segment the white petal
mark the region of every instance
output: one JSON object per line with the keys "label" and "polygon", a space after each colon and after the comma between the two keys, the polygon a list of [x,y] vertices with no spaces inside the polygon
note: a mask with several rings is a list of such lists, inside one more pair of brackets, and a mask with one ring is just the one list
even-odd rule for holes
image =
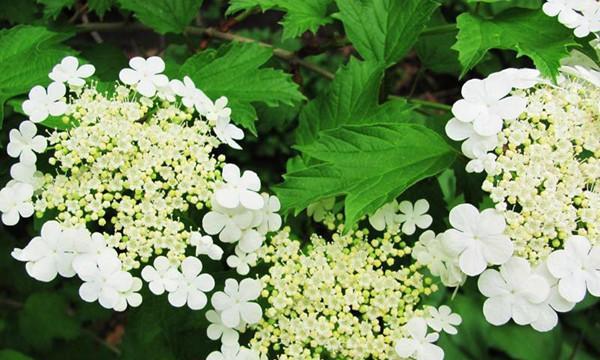
{"label": "white petal", "polygon": [[464,251],[459,258],[459,265],[462,271],[466,274],[470,276],[476,276],[482,273],[487,267],[487,263],[482,252],[482,249],[478,246],[468,246]]}
{"label": "white petal", "polygon": [[522,113],[526,110],[527,103],[526,99],[518,96],[512,96],[501,100],[490,110],[499,115],[503,119],[516,119]]}
{"label": "white petal", "polygon": [[558,288],[560,295],[568,301],[577,303],[583,300],[585,296],[586,292],[586,285],[585,280],[581,276],[575,275],[569,275],[559,280]]}
{"label": "white petal", "polygon": [[509,294],[510,290],[507,284],[498,271],[492,269],[488,269],[479,276],[477,284],[480,291],[484,296],[489,297],[496,297]]}
{"label": "white petal", "polygon": [[259,322],[262,317],[262,309],[258,304],[254,303],[243,303],[240,308],[242,319],[247,323],[251,325]]}
{"label": "white petal", "polygon": [[205,294],[203,292],[199,291],[192,291],[188,296],[187,305],[193,310],[199,310],[205,307],[207,303],[207,298]]}
{"label": "white petal", "polygon": [[188,257],[183,260],[183,261],[181,265],[182,273],[187,277],[196,276],[201,273],[202,267],[202,263],[198,258],[194,257]]}
{"label": "white petal", "polygon": [[510,319],[512,315],[511,304],[503,297],[493,297],[488,299],[484,302],[483,311],[484,315],[486,319],[490,324],[498,326],[507,323]]}
{"label": "white petal", "polygon": [[130,85],[135,84],[140,81],[140,75],[137,71],[127,68],[126,69],[122,69],[119,74],[119,79],[125,84]]}
{"label": "white petal", "polygon": [[221,314],[221,318],[222,322],[226,327],[231,328],[236,328],[240,323],[240,314],[237,308],[233,307],[235,308],[228,308],[224,310]]}
{"label": "white petal", "polygon": [[239,196],[239,200],[242,205],[246,208],[252,210],[257,210],[261,209],[264,205],[264,200],[261,195],[253,191],[244,190],[246,191],[240,191]]}
{"label": "white petal", "polygon": [[474,228],[474,226],[477,221],[479,217],[479,211],[473,205],[465,203],[454,207],[450,212],[449,217],[450,224],[455,228],[459,230],[471,232]]}
{"label": "white petal", "polygon": [[178,290],[174,292],[170,292],[168,295],[168,300],[171,305],[175,307],[183,307],[186,303],[188,299],[187,298],[187,291],[183,290]]}
{"label": "white petal", "polygon": [[223,187],[215,191],[215,198],[218,204],[226,208],[230,209],[234,209],[239,205],[240,201],[240,195],[238,191],[232,188],[228,187]]}
{"label": "white petal", "polygon": [[239,285],[239,295],[241,300],[246,301],[254,300],[258,298],[262,289],[262,285],[260,281],[255,279],[251,279],[247,278],[242,280]]}

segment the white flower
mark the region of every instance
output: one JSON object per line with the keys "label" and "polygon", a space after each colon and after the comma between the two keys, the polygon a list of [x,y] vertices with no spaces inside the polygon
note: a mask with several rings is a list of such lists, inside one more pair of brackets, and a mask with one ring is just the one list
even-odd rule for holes
{"label": "white flower", "polygon": [[394,228],[400,223],[397,212],[398,208],[398,203],[395,199],[393,201],[383,206],[379,209],[372,215],[368,217],[368,221],[373,228],[379,231],[383,231],[386,227],[390,230]]}
{"label": "white flower", "polygon": [[256,265],[257,259],[258,257],[256,253],[246,253],[237,246],[235,249],[235,255],[230,255],[227,259],[227,263],[230,268],[235,268],[238,274],[242,275],[246,275],[250,272],[250,267]]}
{"label": "white flower", "polygon": [[221,339],[222,343],[226,345],[232,345],[237,343],[239,338],[239,334],[235,329],[229,328],[223,325],[220,315],[214,310],[210,310],[206,312],[206,319],[211,323],[207,329],[207,334],[208,338],[215,341]]}
{"label": "white flower", "polygon": [[457,330],[458,329],[454,328],[462,323],[462,318],[457,314],[452,312],[451,308],[446,305],[442,305],[437,309],[432,306],[427,307],[428,316],[426,320],[430,328],[437,332],[443,331],[449,334],[453,335],[457,334]]}
{"label": "white flower", "polygon": [[151,292],[157,295],[160,295],[166,291],[168,292],[172,292],[176,290],[182,275],[169,261],[165,256],[158,256],[153,263],[154,266],[146,265],[142,270],[141,275],[144,280],[149,283],[149,288]]}
{"label": "white flower", "polygon": [[181,97],[183,105],[191,109],[196,108],[198,112],[202,113],[202,109],[206,108],[206,104],[211,103],[210,99],[199,89],[195,85],[191,78],[185,76],[182,81],[177,79],[170,82],[172,90],[173,88],[174,93]]}
{"label": "white flower", "polygon": [[595,1],[587,1],[578,9],[582,13],[571,23],[565,23],[566,27],[571,27],[575,29],[574,32],[575,36],[582,38],[587,37],[591,33],[595,33],[600,31],[600,5]]}
{"label": "white flower", "polygon": [[544,13],[549,16],[553,17],[559,15],[559,22],[563,24],[572,24],[578,20],[578,14],[574,10],[572,6],[573,0],[549,0],[545,2],[542,8]]}
{"label": "white flower", "polygon": [[73,267],[80,265],[74,265],[80,262],[94,262],[98,256],[104,252],[104,250],[108,248],[105,238],[101,233],[94,233],[90,235],[88,231],[84,229],[76,229],[79,233],[74,238],[74,247],[76,255],[73,261]]}
{"label": "white flower", "polygon": [[31,163],[24,163],[20,162],[22,163],[17,163],[12,165],[10,171],[11,176],[15,181],[29,184],[33,186],[34,179],[36,171],[36,165]]}
{"label": "white flower", "polygon": [[556,250],[550,254],[547,260],[547,266],[550,273],[558,279],[558,290],[561,296],[565,299],[571,302],[579,302],[584,299],[586,292],[586,288],[593,296],[600,296],[600,247],[595,246],[591,247],[590,243],[587,238],[580,236],[572,236],[564,243],[564,249]]}
{"label": "white flower", "polygon": [[482,294],[488,297],[483,306],[484,316],[489,323],[499,326],[506,323],[512,318],[519,325],[529,324],[537,320],[540,315],[540,304],[546,299],[550,291],[550,287],[544,278],[532,272],[528,261],[524,259],[513,257],[500,267],[500,271],[489,269],[482,273],[478,280],[478,287]]}
{"label": "white flower", "polygon": [[240,177],[240,170],[235,164],[225,164],[222,173],[225,184],[215,191],[215,198],[218,204],[229,209],[233,209],[241,205],[246,208],[252,210],[256,210],[261,209],[264,205],[264,201],[261,195],[257,193],[260,189],[260,180],[255,172],[247,170]]}
{"label": "white flower", "polygon": [[237,342],[233,344],[223,344],[221,350],[222,351],[215,351],[209,354],[206,360],[259,360],[259,355],[253,350],[244,347],[240,347],[240,346]]}
{"label": "white flower", "polygon": [[464,154],[471,159],[475,159],[485,155],[489,151],[494,149],[498,144],[497,136],[494,135],[490,136],[482,136],[476,133],[473,129],[473,124],[460,121],[453,117],[446,125],[445,130],[449,138],[456,141],[467,140],[462,143],[461,149]]}
{"label": "white flower", "polygon": [[512,85],[509,80],[504,76],[490,76],[484,80],[478,79],[473,79],[466,82],[462,88],[462,96],[465,98],[456,102],[452,108],[452,112],[457,119],[464,122],[473,122],[473,128],[476,133],[482,136],[490,136],[496,134],[502,130],[503,119],[513,119],[519,116],[525,109],[527,104],[525,99],[517,96],[512,96],[506,97],[512,89]]}
{"label": "white flower", "polygon": [[254,324],[259,322],[262,317],[262,309],[258,304],[252,301],[258,298],[262,289],[261,281],[253,279],[247,278],[238,283],[236,279],[226,279],[224,292],[220,291],[216,292],[212,297],[211,302],[214,308],[221,314],[221,319],[224,326],[231,328],[235,328],[239,326],[242,320],[249,324]]}
{"label": "white flower", "polygon": [[262,234],[266,234],[269,232],[274,232],[280,229],[282,224],[281,216],[277,212],[281,209],[281,205],[279,200],[276,196],[263,193],[262,195],[264,202],[263,208],[259,210],[254,213],[255,217],[256,228],[258,232]]}
{"label": "white flower", "polygon": [[504,235],[504,230],[506,226],[504,216],[494,209],[487,209],[480,212],[471,204],[462,204],[455,207],[450,211],[449,220],[454,229],[450,229],[445,232],[445,244],[451,252],[459,254],[459,265],[462,271],[470,276],[475,276],[483,272],[488,264],[499,265],[507,261],[513,253],[513,245],[508,236]]}
{"label": "white flower", "polygon": [[220,260],[223,254],[223,250],[217,245],[213,243],[212,237],[207,235],[203,236],[198,232],[192,232],[190,238],[190,244],[196,247],[196,256],[201,254],[209,256],[213,260]]}
{"label": "white flower", "polygon": [[439,333],[431,333],[427,334],[427,325],[425,319],[418,317],[413,317],[404,327],[409,336],[409,337],[398,340],[395,346],[395,350],[398,355],[403,358],[411,357],[418,360],[439,360],[443,359],[444,355],[443,349],[433,344],[439,337]]}
{"label": "white flower", "polygon": [[67,109],[67,105],[63,98],[66,93],[66,89],[65,84],[54,82],[49,85],[47,90],[41,86],[36,86],[31,89],[29,93],[29,99],[24,101],[22,105],[22,109],[30,118],[31,122],[38,123],[44,121],[49,115],[56,116],[63,115]]}
{"label": "white flower", "polygon": [[488,153],[475,159],[470,160],[467,164],[465,168],[467,172],[472,173],[480,173],[484,171],[489,174],[493,174],[496,168],[496,160],[497,156],[492,153]]}
{"label": "white flower", "polygon": [[247,253],[253,252],[259,249],[265,240],[265,236],[261,234],[257,231],[253,229],[249,229],[244,231],[240,240],[238,246],[241,250]]}
{"label": "white flower", "polygon": [[213,277],[208,274],[201,274],[202,268],[202,264],[200,260],[194,257],[188,257],[181,263],[181,271],[183,275],[180,279],[176,290],[169,293],[168,298],[170,304],[176,307],[183,307],[186,303],[193,310],[200,310],[207,304],[207,298],[204,292],[209,292],[214,288],[215,284]]}
{"label": "white flower", "polygon": [[221,141],[229,146],[234,149],[241,150],[241,146],[234,140],[242,140],[244,137],[244,131],[233,124],[231,124],[229,119],[225,119],[219,118],[216,122],[214,129],[215,134]]}
{"label": "white flower", "polygon": [[93,75],[95,71],[95,67],[93,65],[87,64],[80,66],[77,58],[72,56],[66,56],[59,64],[55,65],[50,74],[49,73],[49,78],[54,81],[61,83],[67,83],[71,86],[76,87],[82,87],[85,83],[84,79]]}
{"label": "white flower", "polygon": [[132,287],[134,281],[131,274],[122,270],[122,264],[115,250],[107,247],[96,259],[96,262],[81,262],[77,263],[75,269],[78,275],[84,282],[79,289],[79,294],[82,299],[87,302],[91,302],[98,301],[103,308],[112,309],[119,304],[123,293],[128,292]]}
{"label": "white flower", "polygon": [[126,310],[127,306],[138,307],[142,302],[142,297],[139,293],[142,287],[142,280],[134,276],[129,289],[123,292],[120,292],[117,300],[113,308],[116,312],[117,311],[121,312]]}
{"label": "white flower", "polygon": [[318,202],[310,204],[307,208],[307,214],[310,218],[312,216],[315,221],[320,222],[324,219],[328,211],[332,210],[335,204],[335,199],[334,197],[328,198],[320,200]]}
{"label": "white flower", "polygon": [[204,216],[202,222],[202,226],[205,232],[210,235],[214,235],[219,234],[219,239],[225,243],[233,243],[240,240],[243,235],[243,231],[251,227],[253,217],[253,213],[243,208],[229,209],[220,206],[213,198],[212,204],[214,208]]}
{"label": "white flower", "polygon": [[402,201],[399,205],[400,214],[398,215],[398,219],[402,224],[402,232],[407,235],[411,235],[415,233],[417,226],[421,229],[426,229],[431,225],[433,220],[431,216],[427,214],[429,207],[428,201],[424,199],[419,199],[413,204],[409,201]]}
{"label": "white flower", "polygon": [[47,221],[42,227],[40,236],[34,237],[24,249],[14,249],[12,253],[12,257],[20,261],[27,262],[26,267],[27,273],[33,278],[39,281],[46,282],[52,281],[59,274],[64,277],[71,277],[76,274],[72,266],[74,255],[72,238],[63,236],[63,230],[60,224],[55,221]]}
{"label": "white flower", "polygon": [[543,332],[549,331],[555,327],[558,323],[558,317],[556,312],[567,312],[573,309],[576,304],[565,299],[561,296],[558,290],[558,280],[548,271],[547,262],[542,262],[535,268],[534,273],[544,278],[550,286],[549,294],[545,300],[545,301],[538,305],[540,309],[540,313],[537,319],[531,323],[532,328],[538,331]]}
{"label": "white flower", "polygon": [[122,69],[119,74],[119,77],[122,82],[128,85],[135,85],[138,92],[142,95],[148,97],[154,96],[158,88],[167,86],[169,82],[168,77],[161,73],[165,70],[165,62],[159,57],[153,56],[146,59],[139,57],[135,57],[130,60],[129,63],[130,68]]}
{"label": "white flower", "polygon": [[463,284],[466,279],[466,275],[460,269],[457,255],[451,253],[449,249],[445,246],[444,233],[436,235],[432,230],[428,230],[422,233],[411,252],[413,258],[422,264],[427,266],[433,276],[439,276],[444,285],[450,287],[455,287]]}
{"label": "white flower", "polygon": [[30,121],[23,121],[20,125],[18,130],[16,129],[12,129],[9,134],[10,141],[7,147],[7,151],[8,155],[14,158],[19,158],[22,163],[36,163],[37,158],[35,153],[42,153],[46,150],[47,144],[46,138],[40,134],[36,136],[37,130],[35,124]]}
{"label": "white flower", "polygon": [[536,85],[542,81],[542,79],[539,70],[535,69],[522,68],[518,69],[514,68],[508,68],[496,73],[490,76],[502,76],[506,78],[510,83],[513,88],[522,89],[527,89],[532,87]]}
{"label": "white flower", "polygon": [[34,214],[34,209],[32,201],[33,192],[33,188],[31,185],[24,183],[17,182],[12,184],[11,184],[0,190],[0,212],[2,212],[2,221],[5,225],[10,226],[16,225],[21,217],[26,218],[30,217]]}
{"label": "white flower", "polygon": [[228,100],[226,96],[221,96],[223,97],[218,98],[214,103],[210,102],[207,107],[205,113],[203,114],[209,121],[216,122],[220,119],[225,119],[229,120],[231,115],[231,109],[227,107]]}

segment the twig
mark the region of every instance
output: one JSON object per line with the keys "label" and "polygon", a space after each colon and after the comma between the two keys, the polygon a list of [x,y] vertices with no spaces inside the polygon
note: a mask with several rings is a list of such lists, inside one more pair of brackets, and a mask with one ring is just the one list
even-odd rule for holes
{"label": "twig", "polygon": [[[220,31],[213,28],[206,28],[190,26],[185,29],[185,33],[193,35],[203,35],[226,41],[235,41],[249,43],[255,43],[259,45],[273,49],[273,54],[278,58],[303,67],[331,80],[335,77],[333,73],[324,68],[300,58],[294,53],[281,48],[277,48],[269,44],[245,37],[230,33]],[[118,31],[152,31],[152,29],[137,23],[131,24],[121,22],[117,23],[89,23],[76,26],[80,32],[88,32],[99,31],[103,32]]]}
{"label": "twig", "polygon": [[89,336],[95,341],[99,344],[105,347],[109,350],[115,354],[119,356],[121,355],[121,350],[115,346],[109,343],[100,337],[92,331],[88,329],[84,328],[83,331],[85,333]]}

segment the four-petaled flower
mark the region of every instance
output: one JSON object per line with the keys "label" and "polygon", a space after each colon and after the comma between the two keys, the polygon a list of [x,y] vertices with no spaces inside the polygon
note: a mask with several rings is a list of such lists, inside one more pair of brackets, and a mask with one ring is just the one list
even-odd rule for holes
{"label": "four-petaled flower", "polygon": [[16,225],[21,217],[26,218],[30,217],[34,214],[34,209],[32,201],[33,192],[34,192],[33,188],[30,184],[18,182],[15,182],[0,190],[0,212],[2,212],[2,221],[5,225],[10,226]]}
{"label": "four-petaled flower", "polygon": [[558,290],[561,296],[571,302],[579,302],[584,299],[586,292],[586,288],[593,296],[600,296],[600,247],[591,247],[589,240],[585,237],[581,236],[572,236],[565,241],[564,249],[556,250],[550,254],[547,260],[547,266],[550,273],[558,279]]}
{"label": "four-petaled flower", "polygon": [[165,291],[172,292],[176,290],[180,280],[181,274],[169,261],[165,256],[159,256],[153,261],[153,266],[147,264],[142,270],[141,275],[144,280],[149,283],[149,288],[151,292],[157,295],[162,295]]}
{"label": "four-petaled flower", "polygon": [[223,250],[218,245],[213,243],[212,237],[206,235],[202,235],[198,232],[192,232],[190,238],[190,244],[196,247],[196,251],[195,255],[197,256],[202,254],[207,256],[213,260],[220,260],[223,254]]}
{"label": "four-petaled flower", "polygon": [[402,232],[407,235],[411,235],[415,233],[417,226],[421,229],[426,229],[431,225],[433,220],[431,216],[427,214],[429,207],[428,201],[424,199],[419,199],[413,204],[409,201],[402,201],[399,205],[400,214],[398,216],[398,221],[403,224],[402,227]]}
{"label": "four-petaled flower", "polygon": [[222,242],[229,243],[233,243],[240,240],[243,235],[243,231],[247,229],[252,225],[253,217],[252,213],[243,208],[229,209],[220,206],[213,198],[212,204],[214,208],[204,216],[202,220],[202,226],[205,232],[210,235],[214,235],[219,234],[219,238]]}
{"label": "four-petaled flower", "polygon": [[214,308],[221,314],[221,319],[224,326],[231,328],[236,328],[241,324],[242,320],[248,324],[255,324],[259,322],[262,316],[262,309],[258,304],[252,301],[258,298],[262,289],[261,281],[253,279],[247,278],[238,283],[236,279],[226,279],[224,292],[220,291],[216,292],[212,297],[211,302]]}
{"label": "four-petaled flower", "polygon": [[208,103],[210,103],[210,99],[199,89],[195,85],[193,81],[188,76],[184,76],[183,81],[177,79],[170,81],[171,88],[175,94],[181,97],[183,105],[190,109],[194,108],[201,113]]}
{"label": "four-petaled flower", "polygon": [[237,246],[235,249],[235,255],[230,255],[227,259],[227,263],[230,268],[235,268],[238,274],[243,275],[248,275],[251,266],[255,266],[257,261],[258,257],[256,253],[246,253]]}
{"label": "four-petaled flower", "polygon": [[217,312],[213,310],[206,311],[206,319],[211,323],[207,329],[207,336],[212,340],[216,340],[221,339],[223,344],[236,344],[239,338],[239,333],[234,329],[224,326],[221,320],[221,316]]}
{"label": "four-petaled flower", "polygon": [[281,205],[279,200],[276,196],[263,193],[262,195],[264,202],[263,208],[255,212],[255,219],[256,227],[257,231],[262,234],[266,234],[269,232],[274,232],[280,229],[282,224],[281,216],[277,213],[281,209]]}
{"label": "four-petaled flower", "polygon": [[15,158],[19,158],[21,162],[31,164],[36,162],[37,158],[36,153],[42,153],[46,150],[47,144],[46,138],[41,135],[37,135],[37,129],[34,123],[30,121],[23,121],[20,125],[18,130],[16,129],[12,129],[9,134],[10,141],[6,149],[9,156]]}
{"label": "four-petaled flower", "polygon": [[457,330],[458,329],[454,328],[462,323],[462,319],[460,315],[453,313],[450,307],[446,305],[442,305],[437,309],[432,306],[427,307],[427,312],[429,316],[426,319],[427,323],[431,329],[437,332],[443,331],[449,334],[453,335],[457,334]]}
{"label": "four-petaled flower", "polygon": [[472,204],[462,204],[455,207],[450,211],[449,220],[454,229],[446,230],[444,238],[445,244],[451,252],[459,255],[459,266],[464,273],[470,276],[476,276],[483,272],[488,264],[499,265],[507,261],[512,255],[514,246],[509,237],[504,234],[506,224],[503,216],[494,209],[485,209],[480,213]]}
{"label": "four-petaled flower", "polygon": [[407,358],[411,357],[418,360],[442,360],[444,356],[444,350],[433,343],[438,340],[439,334],[435,332],[427,334],[427,325],[426,320],[420,317],[413,317],[404,327],[408,337],[399,339],[396,343],[395,350],[398,355],[403,358]]}
{"label": "four-petaled flower", "polygon": [[41,86],[36,86],[31,89],[29,93],[29,98],[23,102],[22,107],[25,114],[28,115],[32,122],[37,123],[44,121],[49,115],[56,116],[63,115],[67,109],[67,105],[63,97],[66,95],[66,89],[65,84],[54,82],[49,85],[47,89]]}
{"label": "four-petaled flower", "polygon": [[476,159],[486,155],[488,151],[493,150],[498,144],[498,139],[496,135],[488,136],[482,136],[476,133],[473,128],[473,124],[460,121],[453,117],[445,126],[445,131],[449,138],[456,141],[464,141],[461,146],[461,150],[469,159]]}
{"label": "four-petaled flower", "polygon": [[493,76],[499,74],[494,74],[483,80],[479,79],[471,79],[464,84],[461,91],[463,98],[455,103],[452,108],[452,112],[457,119],[464,122],[473,123],[473,128],[475,132],[482,136],[491,136],[496,134],[501,131],[504,119],[509,120],[517,117],[525,110],[527,102],[524,98],[517,96],[508,96],[512,89],[512,85],[509,78],[502,76]]}
{"label": "four-petaled flower", "polygon": [[205,293],[210,291],[214,288],[215,284],[213,277],[208,274],[201,274],[202,268],[202,264],[200,260],[194,257],[188,257],[181,263],[181,272],[183,276],[180,277],[175,291],[169,293],[168,298],[170,304],[176,307],[183,307],[186,303],[193,310],[200,310],[207,304],[207,298]]}
{"label": "four-petaled flower", "polygon": [[264,205],[264,199],[258,192],[260,189],[260,180],[255,172],[246,169],[240,176],[240,170],[235,164],[225,164],[222,173],[225,184],[215,191],[215,198],[218,204],[226,208],[231,209],[237,208],[240,204],[247,209],[254,210],[261,209]]}
{"label": "four-petaled flower", "polygon": [[368,221],[373,228],[379,231],[383,231],[386,227],[390,230],[394,229],[400,222],[398,216],[398,202],[394,200],[389,203],[384,205],[380,208],[372,215],[368,217]]}
{"label": "four-petaled flower", "polygon": [[95,71],[95,67],[90,64],[86,64],[79,66],[79,62],[77,58],[72,56],[66,56],[59,64],[55,65],[49,75],[49,78],[54,81],[61,83],[66,83],[73,87],[82,87],[85,83],[85,79],[93,75]]}
{"label": "four-petaled flower", "polygon": [[481,293],[488,298],[484,303],[483,312],[487,321],[494,325],[502,325],[508,322],[511,318],[519,325],[526,325],[538,320],[542,310],[539,305],[545,301],[550,291],[549,285],[543,277],[532,272],[529,262],[521,258],[513,257],[500,267],[500,271],[489,269],[482,273],[478,280],[478,287]]}
{"label": "four-petaled flower", "polygon": [[166,87],[169,83],[168,77],[162,73],[165,68],[165,62],[159,57],[153,56],[146,59],[139,57],[135,57],[130,60],[129,63],[130,68],[122,69],[119,75],[120,80],[127,85],[135,85],[138,92],[142,95],[147,97],[151,97],[155,95],[158,88]]}

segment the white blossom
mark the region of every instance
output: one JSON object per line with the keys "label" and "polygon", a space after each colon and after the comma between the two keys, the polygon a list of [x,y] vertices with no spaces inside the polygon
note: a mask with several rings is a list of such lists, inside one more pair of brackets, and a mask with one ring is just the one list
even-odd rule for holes
{"label": "white blossom", "polygon": [[172,292],[176,290],[179,284],[181,277],[181,273],[170,262],[165,256],[159,256],[153,261],[153,266],[147,264],[142,270],[141,275],[144,280],[149,283],[149,288],[151,292],[157,295],[160,295],[166,291],[168,292]]}
{"label": "white blossom", "polygon": [[213,243],[212,237],[206,235],[202,235],[198,232],[193,232],[190,236],[190,244],[196,247],[196,251],[195,255],[197,256],[202,254],[207,255],[210,259],[215,260],[220,260],[223,254],[223,250],[218,245]]}
{"label": "white blossom", "polygon": [[136,277],[133,277],[130,288],[125,291],[119,293],[119,295],[113,307],[114,310],[121,312],[126,310],[127,306],[138,307],[142,302],[142,297],[139,293],[142,287],[142,280]]}
{"label": "white blossom", "polygon": [[332,198],[327,198],[323,199],[311,204],[307,208],[307,216],[312,217],[315,221],[320,222],[324,220],[327,213],[332,210],[335,204],[335,197],[330,197]]}
{"label": "white blossom", "polygon": [[202,264],[200,260],[194,257],[188,257],[181,263],[181,271],[182,275],[179,279],[176,290],[169,293],[168,298],[170,304],[176,307],[183,307],[186,303],[193,310],[199,310],[205,307],[207,300],[205,293],[210,291],[214,288],[215,284],[213,277],[209,274],[201,274],[202,268]]}
{"label": "white blossom", "polygon": [[204,216],[202,220],[202,226],[205,232],[210,235],[215,235],[219,234],[219,238],[222,242],[229,243],[233,243],[239,241],[242,237],[245,230],[250,228],[252,224],[253,218],[252,212],[240,207],[233,209],[228,209],[220,206],[213,198],[212,204],[214,208]]}
{"label": "white blossom", "polygon": [[235,255],[230,255],[227,259],[227,263],[230,268],[235,268],[238,274],[242,275],[246,275],[250,272],[250,267],[255,266],[258,258],[257,254],[252,252],[251,253],[247,253],[243,251],[236,245],[235,251]]}
{"label": "white blossom", "polygon": [[169,82],[168,77],[161,73],[165,70],[165,62],[159,57],[153,56],[146,59],[139,57],[135,57],[130,60],[129,63],[130,68],[122,69],[119,74],[119,77],[122,82],[128,85],[135,85],[137,91],[142,95],[148,97],[153,97],[156,93],[157,89],[168,85]]}
{"label": "white blossom", "polygon": [[82,87],[85,83],[85,79],[93,75],[95,71],[95,66],[88,64],[86,64],[79,66],[79,62],[77,58],[72,56],[67,56],[58,64],[54,66],[48,77],[52,80],[61,83],[66,83],[73,87]]}
{"label": "white blossom", "polygon": [[487,209],[480,212],[471,204],[462,204],[453,208],[450,212],[449,220],[453,228],[446,231],[444,240],[447,247],[454,253],[459,254],[459,266],[464,273],[470,276],[476,276],[483,272],[488,264],[499,265],[507,261],[513,253],[513,245],[509,238],[503,233],[506,226],[503,215],[494,209]]}
{"label": "white blossom", "polygon": [[24,183],[17,182],[10,184],[0,190],[0,212],[3,214],[1,218],[3,223],[8,226],[12,226],[17,224],[21,217],[26,218],[30,217],[34,214],[34,209],[32,201],[33,192],[33,188],[31,185]]}
{"label": "white blossom", "polygon": [[207,329],[207,334],[208,338],[215,341],[221,339],[222,343],[226,345],[232,345],[237,343],[239,338],[239,333],[234,329],[224,326],[221,320],[220,314],[213,310],[206,311],[206,319],[211,323]]}
{"label": "white blossom", "polygon": [[173,88],[174,93],[181,97],[182,104],[190,109],[195,108],[201,113],[204,108],[211,102],[209,98],[199,89],[195,85],[192,79],[187,76],[185,76],[182,81],[177,79],[170,82],[172,90]]}
{"label": "white blossom", "polygon": [[444,233],[436,235],[433,231],[429,230],[422,233],[411,252],[413,258],[422,264],[427,266],[432,275],[439,276],[444,285],[450,287],[456,287],[464,283],[466,276],[460,269],[457,254],[454,254],[446,247],[444,239]]}
{"label": "white blossom", "polygon": [[36,153],[42,153],[46,150],[47,144],[46,138],[41,135],[36,135],[37,129],[34,123],[30,121],[23,121],[20,125],[18,130],[16,129],[12,129],[9,134],[10,141],[6,149],[9,156],[15,158],[19,158],[22,163],[35,163],[37,159]]}
{"label": "white blossom", "polygon": [[582,236],[572,236],[565,241],[564,249],[556,250],[550,254],[547,260],[547,266],[550,273],[558,279],[558,291],[563,298],[571,302],[579,302],[584,299],[586,292],[586,288],[593,296],[600,296],[600,247],[596,246],[592,247],[588,239]]}
{"label": "white blossom", "polygon": [[494,149],[498,144],[497,136],[494,135],[490,136],[481,136],[474,131],[472,123],[467,123],[460,121],[453,117],[446,125],[445,130],[449,138],[456,141],[461,141],[466,140],[461,144],[461,149],[464,154],[471,159],[476,159],[486,155],[487,152]]}
{"label": "white blossom", "polygon": [[226,208],[231,209],[237,208],[240,204],[244,207],[251,210],[256,210],[261,209],[264,205],[264,201],[261,195],[257,193],[260,189],[260,180],[255,172],[248,170],[244,171],[240,176],[240,170],[235,164],[225,164],[222,173],[225,184],[216,190],[215,194],[215,198],[218,204]]}
{"label": "white blossom", "polygon": [[433,218],[429,215],[427,213],[429,209],[429,202],[424,199],[419,199],[413,204],[409,201],[402,201],[399,205],[400,214],[398,216],[398,221],[402,223],[402,232],[407,235],[411,235],[415,233],[417,227],[421,229],[427,229],[432,224]]}
{"label": "white blossom", "polygon": [[439,339],[439,333],[427,333],[427,325],[426,320],[420,317],[412,317],[404,327],[409,336],[398,340],[395,346],[396,353],[403,358],[407,358],[411,357],[417,360],[442,360],[444,356],[444,350],[433,343]]}
{"label": "white blossom", "polygon": [[466,82],[462,88],[462,94],[463,98],[455,103],[452,108],[452,112],[457,119],[464,122],[473,123],[473,128],[476,133],[482,136],[491,136],[496,134],[502,130],[502,124],[504,119],[513,119],[517,117],[525,110],[526,102],[524,98],[517,96],[507,96],[512,89],[512,85],[509,79],[504,76],[490,76],[484,80],[478,79],[472,79]]}
{"label": "white blossom", "polygon": [[252,302],[258,298],[262,289],[261,281],[247,278],[238,283],[236,279],[226,279],[224,291],[218,291],[212,297],[211,302],[215,310],[221,314],[221,319],[224,326],[231,328],[237,328],[243,321],[250,325],[258,323],[262,317],[262,310],[259,304]]}
{"label": "white blossom", "polygon": [[391,230],[397,227],[400,222],[398,214],[398,202],[394,200],[389,203],[384,205],[368,217],[368,221],[373,228],[379,231],[382,231],[386,229]]}
{"label": "white blossom", "polygon": [[428,326],[432,329],[437,332],[443,331],[449,334],[453,335],[457,334],[457,330],[455,326],[461,325],[462,321],[461,316],[455,313],[452,313],[452,309],[446,305],[442,305],[437,308],[430,306],[426,307],[428,315],[426,319]]}
{"label": "white blossom", "polygon": [[12,253],[12,257],[20,261],[27,262],[26,267],[27,273],[33,278],[39,281],[46,282],[52,281],[59,274],[64,277],[71,277],[75,275],[75,271],[72,266],[75,255],[73,251],[73,238],[64,236],[63,230],[60,224],[55,221],[48,221],[42,226],[40,236],[34,237],[24,249],[14,249]]}
{"label": "white blossom", "polygon": [[36,86],[31,89],[29,93],[28,100],[23,101],[22,108],[26,115],[27,114],[32,122],[37,123],[44,121],[49,115],[56,116],[63,115],[67,109],[67,105],[64,99],[66,92],[65,84],[54,82],[49,85],[47,89],[41,86]]}
{"label": "white blossom", "polygon": [[567,312],[573,309],[576,304],[565,299],[561,296],[558,290],[558,279],[553,276],[548,270],[546,260],[537,266],[534,270],[534,273],[544,278],[550,287],[549,295],[547,297],[544,302],[539,304],[540,313],[537,319],[531,323],[532,328],[538,331],[543,332],[549,331],[555,327],[558,323],[558,319],[557,312]]}
{"label": "white blossom", "polygon": [[542,310],[538,305],[544,302],[550,291],[549,285],[543,277],[532,272],[529,263],[525,259],[513,257],[500,267],[500,271],[489,269],[482,273],[477,281],[480,292],[488,298],[484,303],[483,310],[486,320],[493,325],[502,325],[506,323],[512,318],[517,324],[522,325],[530,324],[538,319]]}
{"label": "white blossom", "polygon": [[274,232],[280,229],[282,224],[282,220],[278,212],[281,208],[280,200],[276,196],[263,193],[262,196],[264,201],[264,205],[261,209],[254,212],[255,219],[253,224],[257,231],[262,234],[266,234],[269,232]]}

